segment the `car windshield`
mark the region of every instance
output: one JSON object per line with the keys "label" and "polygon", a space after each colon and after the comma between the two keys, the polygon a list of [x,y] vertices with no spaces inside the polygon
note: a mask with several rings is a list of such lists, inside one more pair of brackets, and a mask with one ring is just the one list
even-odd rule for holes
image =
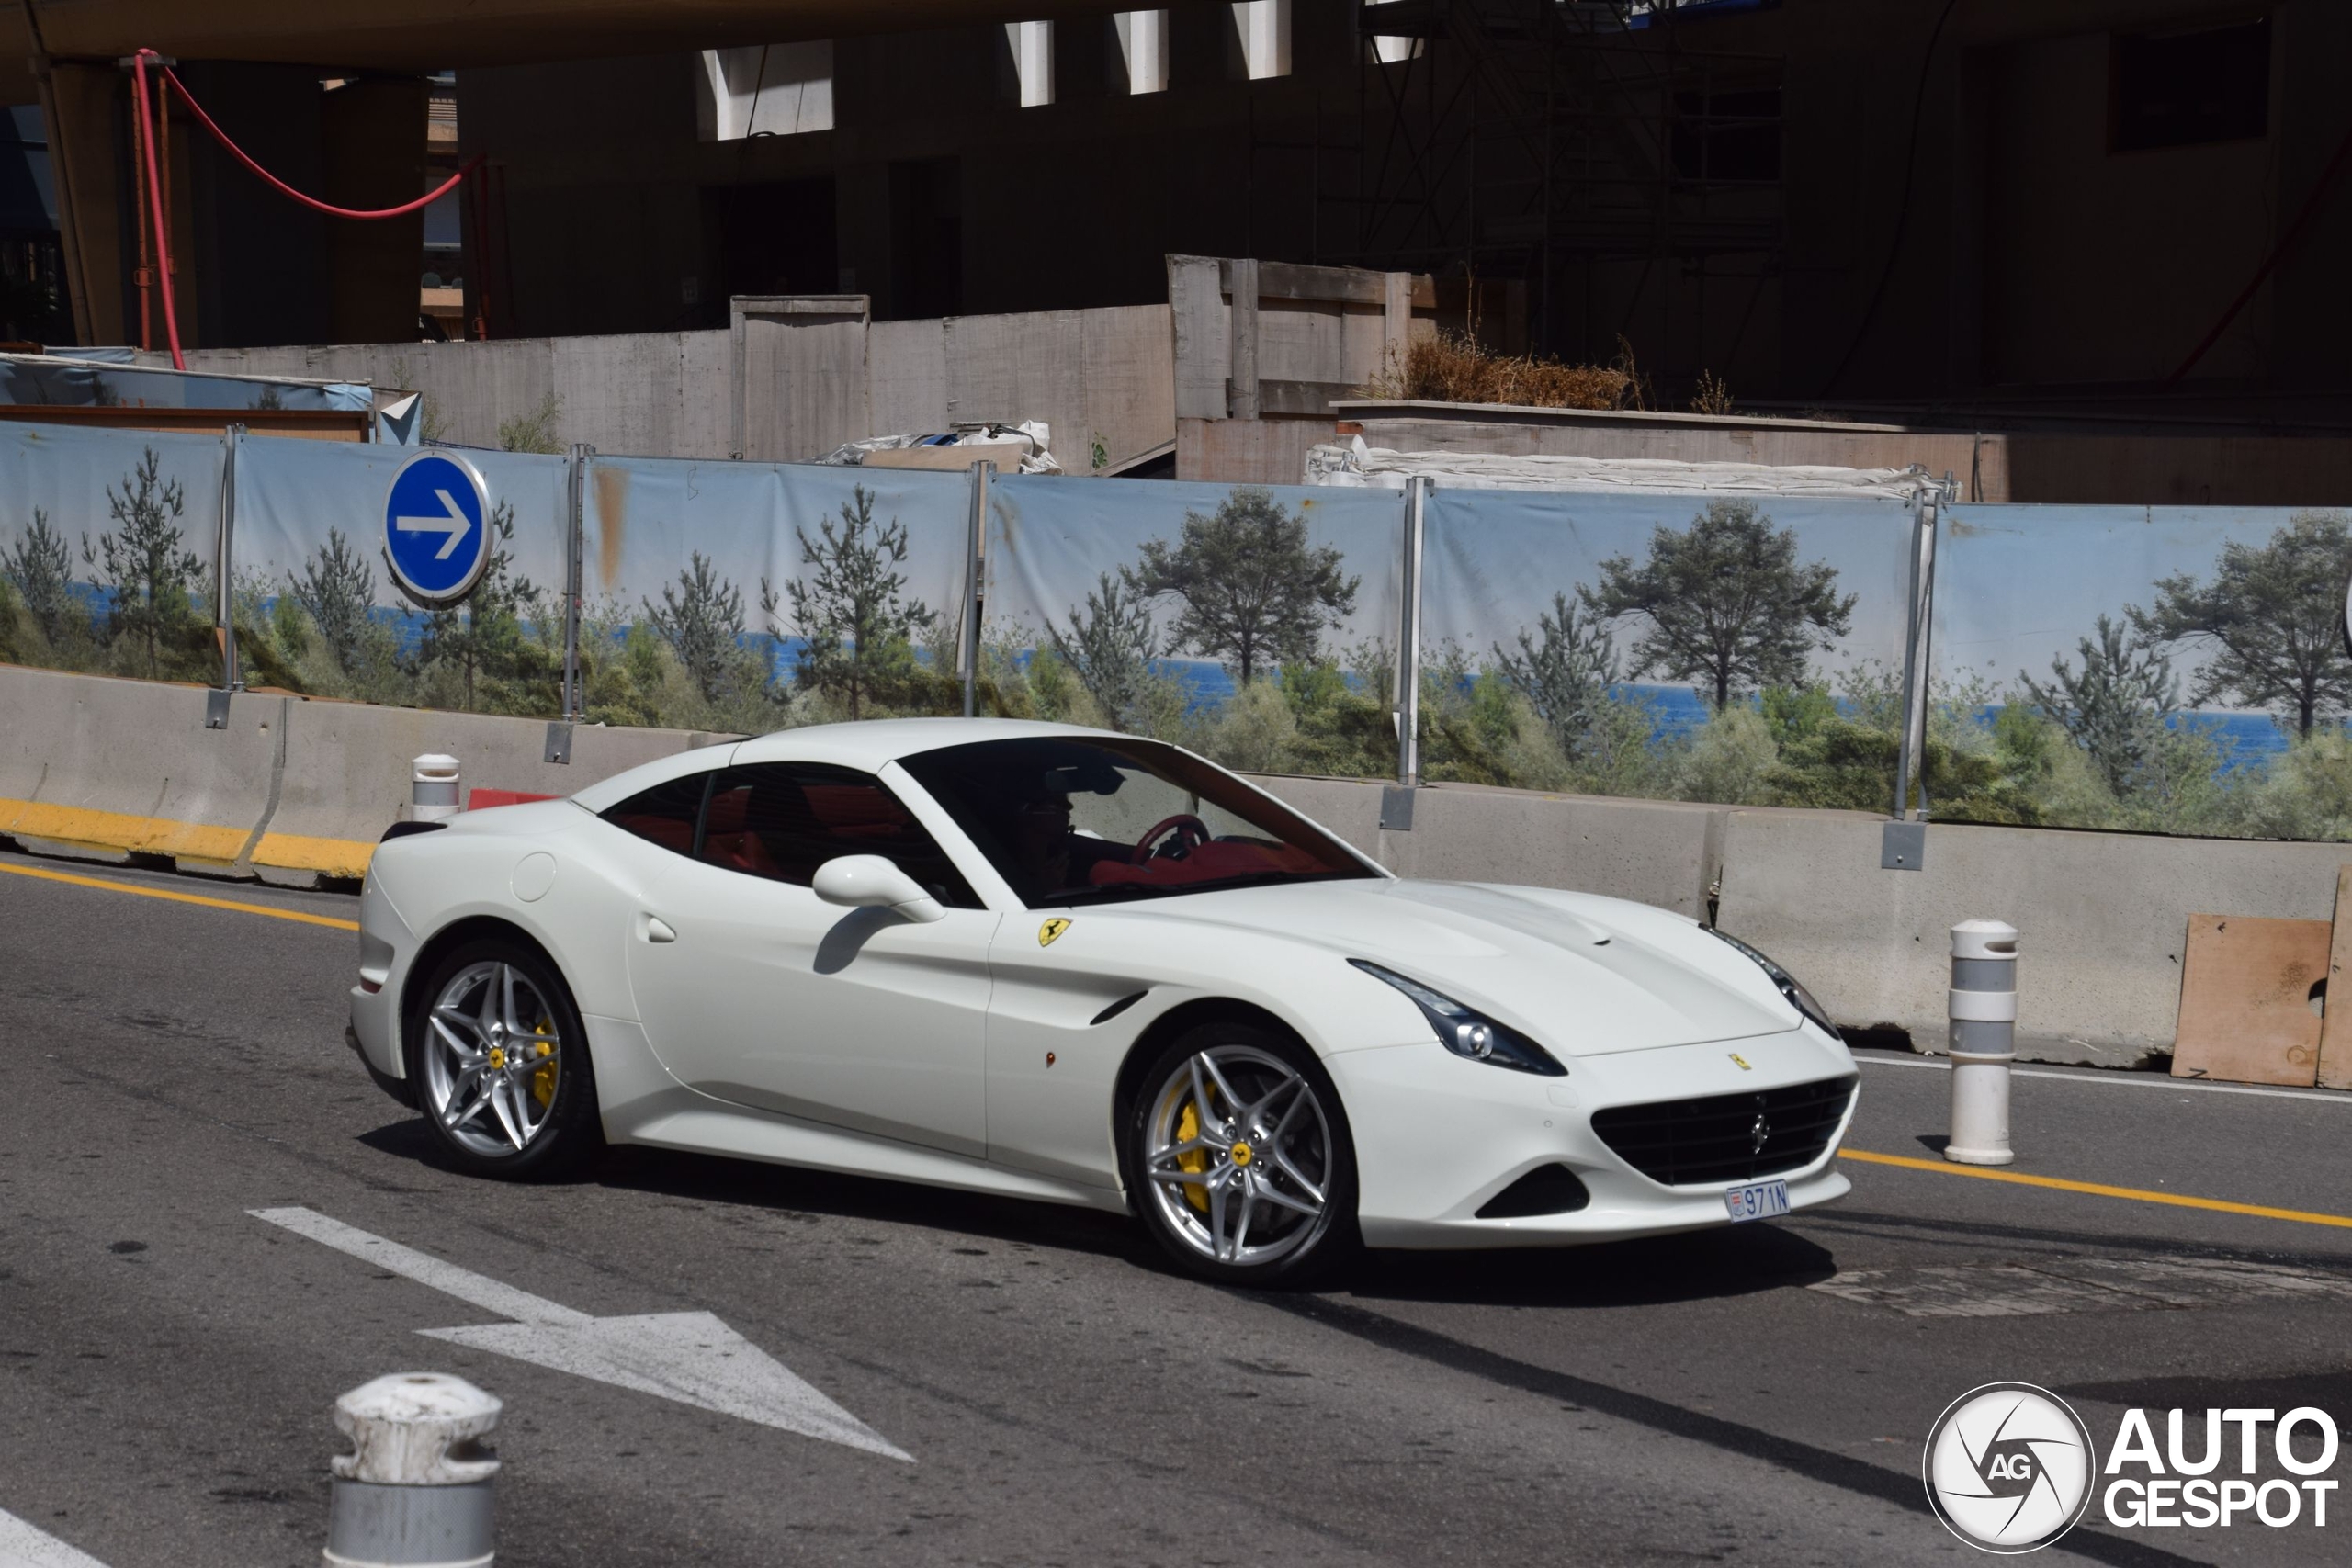
{"label": "car windshield", "polygon": [[1024,738],[953,746],[904,758],[900,764],[952,817],[1028,907],[1140,899],[1269,883],[1374,877],[1378,874],[1306,818],[1210,764],[1159,742],[1106,737],[1098,739]]}

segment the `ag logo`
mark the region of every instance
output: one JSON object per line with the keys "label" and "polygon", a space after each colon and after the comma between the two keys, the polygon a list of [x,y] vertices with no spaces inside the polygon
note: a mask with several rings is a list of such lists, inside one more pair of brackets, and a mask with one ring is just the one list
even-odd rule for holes
{"label": "ag logo", "polygon": [[1071,920],[1064,918],[1052,918],[1043,922],[1038,931],[1038,942],[1041,947],[1049,946],[1071,926]]}
{"label": "ag logo", "polygon": [[2046,1390],[2026,1383],[2002,1382],[1973,1389],[1949,1406],[1930,1431],[1923,1460],[1923,1477],[1930,1505],[1940,1521],[1962,1541],[1987,1552],[2012,1554],[2032,1551],[2057,1540],[2079,1520],[2089,1499],[2097,1458],[2088,1429],[2071,1408]]}

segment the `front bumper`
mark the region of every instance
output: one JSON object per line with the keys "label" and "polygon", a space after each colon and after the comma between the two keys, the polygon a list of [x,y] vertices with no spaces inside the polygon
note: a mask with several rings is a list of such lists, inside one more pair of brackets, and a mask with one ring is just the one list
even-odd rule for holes
{"label": "front bumper", "polygon": [[[1851,1059],[1839,1044],[1809,1027],[1754,1039],[1575,1058],[1566,1078],[1542,1078],[1455,1057],[1434,1043],[1341,1052],[1326,1058],[1350,1118],[1359,1172],[1359,1220],[1364,1241],[1374,1247],[1462,1248],[1572,1245],[1728,1225],[1724,1184],[1669,1188],[1642,1174],[1607,1146],[1590,1127],[1591,1113],[1605,1107],[1771,1089],[1854,1074]],[[1587,1206],[1566,1213],[1478,1220],[1476,1210],[1528,1172],[1554,1163],[1572,1169],[1591,1194]],[[1821,1156],[1803,1166],[1756,1179],[1786,1180],[1792,1211],[1833,1201],[1851,1189],[1836,1167],[1836,1151],[1853,1113],[1852,1103]]]}

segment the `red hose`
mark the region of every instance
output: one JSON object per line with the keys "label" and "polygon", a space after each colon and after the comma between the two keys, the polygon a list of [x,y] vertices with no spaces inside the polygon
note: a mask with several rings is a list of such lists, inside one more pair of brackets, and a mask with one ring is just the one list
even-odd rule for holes
{"label": "red hose", "polygon": [[[199,105],[169,65],[160,65],[163,76],[203,127],[251,172],[290,199],[327,215],[359,220],[385,220],[417,211],[446,195],[485,161],[480,154],[467,162],[447,181],[413,201],[385,209],[355,209],[334,206],[299,191],[261,166],[226,134]],[[136,105],[141,124],[157,242],[158,264],[163,279],[165,321],[175,368],[186,369],[177,335],[167,236],[164,232],[153,122],[150,115],[146,73],[148,60],[162,61],[160,53],[142,47],[133,56]],[[163,108],[159,91],[157,111]]]}
{"label": "red hose", "polygon": [[133,58],[135,99],[141,123],[150,199],[155,231],[158,269],[161,279],[164,319],[175,369],[186,370],[176,328],[174,282],[164,223],[153,122],[150,117],[145,58],[153,51],[142,50]]}

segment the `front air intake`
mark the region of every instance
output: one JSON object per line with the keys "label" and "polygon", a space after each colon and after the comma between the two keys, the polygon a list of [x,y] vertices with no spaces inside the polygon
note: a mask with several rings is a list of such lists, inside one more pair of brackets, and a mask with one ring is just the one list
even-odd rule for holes
{"label": "front air intake", "polygon": [[1584,1209],[1589,1203],[1589,1193],[1580,1179],[1564,1165],[1553,1164],[1535,1168],[1504,1189],[1476,1212],[1477,1220],[1532,1217],[1571,1213]]}
{"label": "front air intake", "polygon": [[1648,1178],[1668,1186],[1722,1185],[1801,1168],[1819,1158],[1845,1116],[1857,1079],[1846,1077],[1765,1090],[1611,1108],[1593,1114],[1592,1129],[1611,1149]]}

